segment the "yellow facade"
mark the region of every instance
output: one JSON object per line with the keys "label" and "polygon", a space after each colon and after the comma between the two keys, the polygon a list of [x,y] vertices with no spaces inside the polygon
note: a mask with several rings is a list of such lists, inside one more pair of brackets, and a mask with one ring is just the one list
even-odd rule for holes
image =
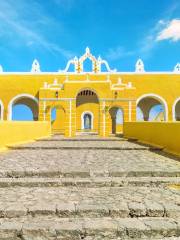
{"label": "yellow facade", "polygon": [[[8,73],[2,72],[0,75],[0,96],[1,120],[12,120],[12,109],[15,104],[24,104],[31,108],[35,120],[45,121],[51,121],[52,126],[53,132],[62,133],[70,137],[83,132],[97,133],[101,136],[108,136],[113,133],[121,132],[123,127],[122,124],[117,124],[116,119],[116,115],[119,108],[123,111],[123,121],[136,121],[137,107],[141,109],[145,121],[148,120],[150,109],[154,106],[161,104],[163,111],[164,121],[176,121],[180,120],[180,72],[177,68],[172,72],[145,72],[142,61],[137,61],[135,72],[117,72],[110,69],[107,62],[99,58],[97,59],[91,54],[89,48],[81,58],[75,58],[68,63],[67,67],[64,71],[53,73],[40,72],[36,61],[33,66],[31,73]],[[92,62],[92,72],[83,72],[83,63],[88,57]],[[54,107],[56,110],[56,119],[52,121],[51,116],[51,112]],[[75,72],[68,72],[68,67],[72,63],[75,67]],[[101,72],[100,66],[104,64],[107,68],[107,72]]]}
{"label": "yellow facade", "polygon": [[146,122],[142,123],[134,122],[128,123],[128,122],[124,124],[124,136],[128,138],[134,138],[144,143],[156,146],[163,148],[163,150],[179,156],[180,156],[180,122],[172,123],[173,122],[164,123],[160,122],[158,123],[150,122]]}

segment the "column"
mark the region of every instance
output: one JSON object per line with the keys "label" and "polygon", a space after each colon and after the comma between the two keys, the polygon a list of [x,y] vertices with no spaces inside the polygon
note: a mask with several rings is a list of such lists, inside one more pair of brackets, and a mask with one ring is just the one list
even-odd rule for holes
{"label": "column", "polygon": [[50,111],[46,112],[46,108],[47,106],[46,101],[39,101],[39,116],[38,120],[41,121],[50,121],[50,112],[48,112]]}
{"label": "column", "polygon": [[129,104],[131,108],[131,114],[130,121],[136,121],[137,118],[136,117],[137,112],[136,107],[136,101],[130,101]]}
{"label": "column", "polygon": [[[168,104],[167,109],[164,110],[166,111],[164,111],[166,115],[165,117],[165,121],[173,121],[174,119],[173,118],[173,114],[172,110],[173,108],[173,104]],[[168,111],[168,113],[165,112]]]}
{"label": "column", "polygon": [[6,121],[9,120],[8,117],[8,107],[4,107],[2,114],[2,120]]}
{"label": "column", "polygon": [[67,101],[66,106],[65,128],[65,136],[68,137],[74,137],[76,133],[76,103],[74,99],[69,99],[71,100]]}
{"label": "column", "polygon": [[108,107],[106,103],[106,101],[100,101],[100,105],[99,120],[99,135],[103,137],[105,137],[109,136],[109,120]]}

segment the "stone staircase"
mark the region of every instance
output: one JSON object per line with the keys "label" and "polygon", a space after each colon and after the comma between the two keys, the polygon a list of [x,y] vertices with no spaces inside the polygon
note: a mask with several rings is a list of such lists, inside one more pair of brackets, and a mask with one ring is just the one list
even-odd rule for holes
{"label": "stone staircase", "polygon": [[57,135],[49,139],[40,140],[33,143],[19,146],[9,146],[10,151],[0,154],[0,239],[23,240],[59,240],[82,239],[88,240],[145,239],[153,239],[176,240],[180,238],[180,162],[168,156],[163,156],[160,150],[128,141],[124,139],[112,137],[112,138],[101,139],[96,136],[82,136],[72,139],[66,139]]}

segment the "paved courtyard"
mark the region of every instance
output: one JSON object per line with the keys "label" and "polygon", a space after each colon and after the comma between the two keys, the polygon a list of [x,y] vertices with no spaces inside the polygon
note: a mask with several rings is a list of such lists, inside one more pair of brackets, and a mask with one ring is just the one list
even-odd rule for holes
{"label": "paved courtyard", "polygon": [[180,239],[180,188],[180,161],[164,154],[158,149],[128,141],[122,138],[111,138],[101,139],[96,136],[82,136],[72,139],[68,139],[56,135],[51,138],[17,146],[9,146],[10,150],[0,154],[0,239],[34,240],[47,239],[53,240],[62,239],[84,239],[88,240],[111,239]]}

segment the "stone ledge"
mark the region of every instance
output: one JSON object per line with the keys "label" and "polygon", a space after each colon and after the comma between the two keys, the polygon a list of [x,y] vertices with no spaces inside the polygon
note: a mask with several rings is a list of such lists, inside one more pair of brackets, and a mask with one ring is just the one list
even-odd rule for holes
{"label": "stone ledge", "polygon": [[151,218],[126,219],[116,218],[115,219],[109,218],[103,218],[99,219],[95,218],[80,218],[70,219],[66,218],[62,219],[41,217],[43,218],[31,218],[13,219],[11,222],[6,219],[1,221],[0,228],[0,239],[7,239],[16,240],[16,239],[20,240],[33,239],[39,237],[38,239],[53,239],[51,240],[60,239],[88,239],[112,240],[119,239],[154,239],[158,239],[165,238],[173,240],[173,236],[175,238],[180,237],[179,219],[174,220],[170,218],[166,219],[159,218],[155,219]]}
{"label": "stone ledge", "polygon": [[42,177],[29,177],[11,178],[13,177],[5,178],[0,178],[0,188],[13,187],[66,187],[70,186],[89,187],[113,187],[136,186],[147,186],[152,187],[159,186],[176,185],[180,184],[180,177],[94,177],[88,178],[85,177],[81,178],[77,177],[75,178],[71,178],[67,176],[68,177],[58,177],[60,178],[54,177],[46,177],[48,178]]}

